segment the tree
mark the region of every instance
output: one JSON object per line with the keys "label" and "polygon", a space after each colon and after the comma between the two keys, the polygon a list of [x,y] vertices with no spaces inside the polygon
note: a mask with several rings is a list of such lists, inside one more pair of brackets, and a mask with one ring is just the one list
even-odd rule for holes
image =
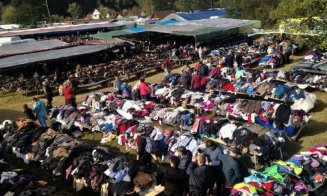
{"label": "tree", "polygon": [[186,12],[196,10],[206,9],[211,7],[212,0],[177,0],[175,4],[178,11],[182,11]]}
{"label": "tree", "polygon": [[4,9],[2,16],[2,20],[5,24],[12,23],[18,23],[18,21],[15,12],[16,14],[16,10],[17,11],[15,7],[11,6],[9,6],[5,8]]}
{"label": "tree", "polygon": [[38,1],[34,0],[28,0],[24,1],[16,0],[11,3],[10,6],[7,6],[4,11],[2,15],[3,22],[6,23],[16,23],[24,25],[31,25],[36,26],[38,21],[40,21],[44,19],[45,11],[42,5],[37,4],[34,4]]}
{"label": "tree", "polygon": [[79,19],[81,17],[82,11],[80,6],[76,3],[73,3],[69,4],[67,12],[68,12],[73,19]]}
{"label": "tree", "polygon": [[107,8],[102,5],[97,8],[97,9],[100,13],[100,19],[106,19],[106,18],[109,13],[108,8]]}
{"label": "tree", "polygon": [[[279,22],[287,21],[288,32],[299,32],[303,33],[316,34],[310,38],[304,42],[309,46],[313,46],[318,45],[323,48],[327,49],[327,14],[327,0],[280,0],[280,2],[275,10],[270,13],[270,18]],[[298,18],[297,22],[291,21],[295,18]]]}
{"label": "tree", "polygon": [[263,24],[263,26],[270,26],[274,24],[274,21],[269,17],[269,13],[277,8],[278,0],[221,0],[222,7],[226,8],[227,13],[230,17],[234,18],[247,19],[252,19],[261,20]]}
{"label": "tree", "polygon": [[178,11],[189,12],[187,11],[191,11],[193,10],[192,6],[193,8],[192,4],[192,0],[177,0],[175,4]]}
{"label": "tree", "polygon": [[152,0],[153,5],[154,9],[154,11],[161,11],[170,10],[174,10],[176,9],[175,5],[175,1],[173,0]]}

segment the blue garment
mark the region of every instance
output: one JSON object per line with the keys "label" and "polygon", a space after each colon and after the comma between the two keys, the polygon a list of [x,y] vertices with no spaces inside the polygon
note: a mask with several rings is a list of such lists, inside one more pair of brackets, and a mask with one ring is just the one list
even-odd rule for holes
{"label": "blue garment", "polygon": [[47,127],[46,120],[46,118],[44,117],[37,117],[37,118],[39,122],[41,127]]}
{"label": "blue garment", "polygon": [[211,166],[219,166],[221,162],[220,159],[220,158],[223,153],[222,149],[219,145],[215,145],[217,146],[211,148],[207,148],[204,150],[204,154],[208,160],[210,163],[211,161]]}
{"label": "blue garment", "polygon": [[40,118],[47,119],[46,105],[43,101],[39,100],[38,100],[34,103],[33,107],[33,111],[36,115],[37,120],[38,119]]}

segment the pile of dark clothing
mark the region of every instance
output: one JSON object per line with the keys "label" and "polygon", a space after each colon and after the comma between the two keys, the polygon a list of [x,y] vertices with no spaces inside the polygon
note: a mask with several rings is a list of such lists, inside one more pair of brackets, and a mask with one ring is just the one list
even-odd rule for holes
{"label": "pile of dark clothing", "polygon": [[4,195],[8,196],[13,195],[27,195],[25,196],[34,195],[38,196],[41,195],[49,195],[55,192],[56,188],[52,186],[48,186],[48,183],[39,176],[27,171],[19,169],[15,169],[11,164],[9,157],[7,153],[7,141],[2,137],[6,136],[6,130],[10,130],[12,128],[13,122],[9,121],[5,121],[0,128],[0,172],[1,176],[0,185],[0,195]]}
{"label": "pile of dark clothing", "polygon": [[[19,124],[18,130],[13,123],[2,130],[4,136],[4,141],[16,156],[22,158],[26,164],[33,162],[36,164],[39,162],[42,168],[51,172],[54,177],[58,178],[62,178],[66,180],[73,181],[73,187],[77,192],[85,188],[92,190],[94,192],[100,192],[106,195],[110,194],[117,195],[124,195],[128,190],[133,192],[136,185],[140,190],[148,189],[154,186],[156,181],[151,169],[146,169],[146,165],[138,164],[138,167],[130,164],[126,158],[118,156],[105,147],[97,147],[80,141],[68,135],[60,133],[57,130],[40,128],[34,125],[33,122],[26,122],[23,124]],[[25,176],[22,176],[32,182],[37,181],[33,185],[37,186],[38,178],[29,175]],[[14,187],[10,190],[16,191],[21,190]],[[10,176],[11,172],[3,175]],[[144,175],[146,180],[142,181]],[[40,192],[47,190],[40,189]]]}

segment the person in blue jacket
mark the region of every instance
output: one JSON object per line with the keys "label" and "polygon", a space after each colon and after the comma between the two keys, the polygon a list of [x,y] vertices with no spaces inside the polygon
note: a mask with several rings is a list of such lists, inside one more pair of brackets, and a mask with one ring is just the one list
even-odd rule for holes
{"label": "person in blue jacket", "polygon": [[35,114],[36,118],[39,122],[41,127],[47,127],[46,121],[47,119],[46,105],[42,100],[38,100],[40,99],[34,97],[33,100],[34,102],[33,107],[33,111]]}
{"label": "person in blue jacket", "polygon": [[215,144],[214,142],[209,140],[209,141],[206,142],[206,148],[203,153],[206,158],[207,162],[210,172],[211,177],[208,185],[209,190],[209,194],[213,194],[214,183],[215,184],[216,183],[217,194],[221,192],[221,186],[222,182],[221,180],[222,176],[221,163],[221,156],[223,155],[223,151],[219,144]]}

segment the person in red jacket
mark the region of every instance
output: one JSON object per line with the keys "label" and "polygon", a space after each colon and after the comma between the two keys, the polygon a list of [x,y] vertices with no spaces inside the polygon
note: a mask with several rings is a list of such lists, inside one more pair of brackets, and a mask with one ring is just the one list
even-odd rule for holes
{"label": "person in red jacket", "polygon": [[191,80],[191,89],[194,91],[200,91],[201,89],[201,79],[200,75],[196,72],[194,72]]}
{"label": "person in red jacket", "polygon": [[148,84],[145,83],[145,79],[142,77],[140,80],[139,89],[141,97],[141,98],[143,101],[147,101],[149,97],[150,91],[150,86],[149,88]]}
{"label": "person in red jacket", "polygon": [[75,107],[76,104],[75,103],[74,91],[72,86],[69,82],[65,82],[63,85],[62,92],[65,99],[65,105],[71,105]]}

